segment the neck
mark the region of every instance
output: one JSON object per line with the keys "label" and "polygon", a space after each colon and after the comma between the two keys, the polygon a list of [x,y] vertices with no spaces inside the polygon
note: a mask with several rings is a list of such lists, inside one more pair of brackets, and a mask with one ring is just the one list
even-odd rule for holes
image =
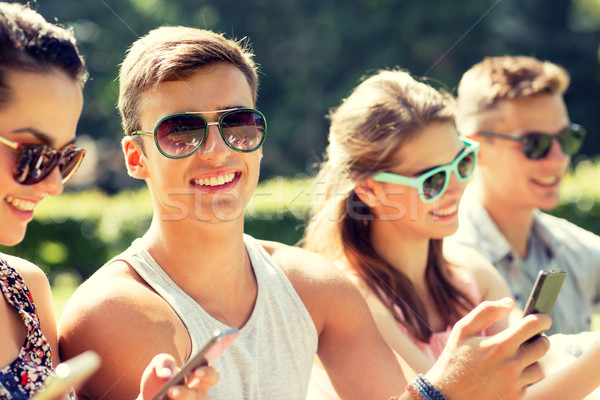
{"label": "neck", "polygon": [[498,228],[512,248],[521,258],[526,258],[529,240],[533,223],[534,212],[534,208],[528,207],[520,208],[506,203],[496,196],[488,194],[482,189],[482,185],[473,181],[476,196],[488,213]]}
{"label": "neck", "polygon": [[178,221],[166,221],[155,216],[148,231],[142,239],[145,247],[155,260],[177,285],[200,304],[212,316],[231,326],[241,326],[249,318],[257,292],[256,282],[250,260],[243,241],[243,217],[234,221],[210,223],[189,218]]}

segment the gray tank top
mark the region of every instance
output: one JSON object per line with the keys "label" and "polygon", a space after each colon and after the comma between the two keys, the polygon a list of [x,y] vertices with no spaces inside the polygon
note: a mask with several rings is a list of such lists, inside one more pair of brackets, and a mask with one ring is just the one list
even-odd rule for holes
{"label": "gray tank top", "polygon": [[[266,399],[270,400],[285,399],[305,399],[313,360],[318,344],[318,335],[311,317],[300,298],[283,272],[255,239],[248,235],[244,235],[244,240],[257,281],[258,291],[256,302],[250,318],[240,330],[238,338],[212,365],[216,367],[220,375],[219,382],[208,391],[208,399]],[[189,331],[192,345],[191,354],[195,354],[213,334],[216,329],[222,331],[232,328],[215,319],[174,283],[143,247],[138,239],[124,252],[110,261],[122,260],[128,263],[174,310]]]}

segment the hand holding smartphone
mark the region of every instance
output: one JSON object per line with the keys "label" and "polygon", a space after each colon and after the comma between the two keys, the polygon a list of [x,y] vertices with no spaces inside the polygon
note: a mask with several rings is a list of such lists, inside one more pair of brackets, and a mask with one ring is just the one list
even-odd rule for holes
{"label": "hand holding smartphone", "polygon": [[168,390],[173,386],[184,383],[186,376],[196,368],[210,363],[217,359],[233,342],[239,334],[239,331],[236,327],[223,332],[216,331],[213,336],[206,344],[203,348],[194,355],[190,357],[183,367],[163,385],[150,400],[162,400],[166,395]]}
{"label": "hand holding smartphone", "polygon": [[[535,313],[544,313],[551,314],[555,304],[566,275],[565,271],[557,269],[552,269],[548,270],[540,270],[531,293],[528,299],[523,316]],[[526,343],[534,340],[544,332],[540,332],[540,333],[529,339]]]}

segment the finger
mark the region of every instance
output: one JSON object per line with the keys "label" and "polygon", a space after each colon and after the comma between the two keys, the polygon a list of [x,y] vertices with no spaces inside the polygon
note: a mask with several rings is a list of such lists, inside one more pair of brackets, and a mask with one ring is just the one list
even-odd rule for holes
{"label": "finger", "polygon": [[218,371],[214,368],[210,366],[202,366],[197,368],[193,371],[187,384],[185,385],[189,388],[196,389],[201,389],[206,390],[216,384],[219,378]]}
{"label": "finger", "polygon": [[170,388],[167,394],[167,398],[174,400],[197,400],[208,399],[206,391],[200,391],[193,389],[187,388],[183,386],[175,386]]}
{"label": "finger", "polygon": [[169,354],[162,353],[154,357],[152,361],[153,367],[157,377],[164,379],[170,378],[178,368],[174,357]]}
{"label": "finger", "polygon": [[469,313],[455,324],[455,326],[460,332],[461,336],[467,336],[478,335],[484,330],[488,328],[495,322],[506,315],[512,310],[514,303],[512,299],[508,297],[495,301],[485,301],[481,303]]}
{"label": "finger", "polygon": [[519,349],[519,359],[526,365],[534,364],[541,358],[545,355],[550,347],[550,343],[549,339],[545,336],[541,336],[533,341],[525,344]]}
{"label": "finger", "polygon": [[503,331],[500,332],[490,338],[491,341],[496,342],[503,342],[512,347],[518,347],[536,335],[550,327],[552,320],[547,314],[539,313],[541,314],[530,314],[513,324]]}
{"label": "finger", "polygon": [[537,361],[524,369],[521,376],[522,382],[525,387],[533,384],[543,379],[544,375],[543,370],[541,366]]}

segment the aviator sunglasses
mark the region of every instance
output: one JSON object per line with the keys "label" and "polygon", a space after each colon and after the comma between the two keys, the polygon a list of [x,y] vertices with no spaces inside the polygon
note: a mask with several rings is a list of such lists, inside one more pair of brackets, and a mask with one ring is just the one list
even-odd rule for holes
{"label": "aviator sunglasses", "polygon": [[235,151],[247,153],[257,150],[264,141],[267,129],[266,119],[260,111],[253,109],[229,109],[214,111],[221,112],[218,122],[208,122],[200,113],[180,113],[167,116],[159,120],[156,124],[153,132],[138,130],[134,131],[131,135],[153,135],[158,149],[166,157],[176,159],[188,157],[201,148],[206,139],[209,126],[216,125],[224,142]]}
{"label": "aviator sunglasses", "polygon": [[571,124],[557,134],[551,134],[536,132],[527,133],[521,136],[514,136],[488,131],[481,131],[477,134],[487,137],[494,137],[513,141],[520,142],[522,146],[522,151],[527,158],[533,160],[538,160],[546,157],[550,150],[554,139],[557,139],[564,154],[569,155],[573,155],[581,148],[586,132],[584,128],[577,124]]}
{"label": "aviator sunglasses", "polygon": [[436,200],[444,194],[447,188],[452,173],[454,173],[459,181],[466,181],[472,174],[476,164],[479,143],[465,138],[460,138],[466,147],[461,152],[452,163],[434,168],[426,172],[415,178],[408,177],[388,172],[382,172],[375,175],[372,179],[379,182],[398,184],[413,187],[418,189],[420,198],[425,203]]}
{"label": "aviator sunglasses", "polygon": [[86,153],[85,149],[79,148],[73,145],[69,145],[60,150],[44,144],[20,144],[4,137],[0,136],[0,142],[18,151],[18,155],[13,175],[16,182],[25,185],[32,185],[42,181],[49,175],[57,165],[62,176],[62,184],[65,185],[73,176],[79,167]]}

